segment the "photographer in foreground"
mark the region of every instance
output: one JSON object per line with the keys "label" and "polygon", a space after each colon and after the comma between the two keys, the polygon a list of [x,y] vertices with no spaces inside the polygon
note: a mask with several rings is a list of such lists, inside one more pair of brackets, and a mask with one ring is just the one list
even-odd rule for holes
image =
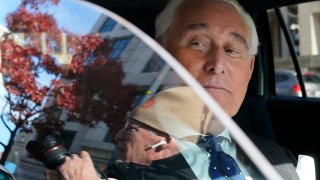
{"label": "photographer in foreground", "polygon": [[[147,179],[158,180],[186,180],[193,179],[210,180],[208,169],[210,155],[203,149],[197,145],[200,135],[204,134],[210,121],[211,113],[193,91],[190,87],[175,87],[159,92],[155,96],[133,110],[124,128],[119,131],[116,136],[117,144],[117,159],[115,163],[107,168],[105,173],[110,177],[122,180],[128,179],[133,180]],[[83,151],[79,156],[74,154],[66,158],[66,162],[58,168],[61,174],[60,178],[67,179],[99,179],[96,174],[92,162],[88,153]],[[57,171],[45,170],[46,180],[55,179],[59,179]],[[172,129],[163,128],[171,126]]]}

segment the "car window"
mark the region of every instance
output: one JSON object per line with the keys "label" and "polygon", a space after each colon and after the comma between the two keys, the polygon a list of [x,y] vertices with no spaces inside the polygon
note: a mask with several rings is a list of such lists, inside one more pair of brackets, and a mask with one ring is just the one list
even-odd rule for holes
{"label": "car window", "polygon": [[[312,98],[319,98],[320,86],[317,75],[310,75],[319,73],[318,63],[319,59],[320,35],[319,22],[320,2],[310,2],[306,3],[293,5],[278,8],[283,18],[286,27],[289,33],[290,40],[293,45],[293,50],[297,57],[300,68],[299,68],[302,74],[302,78],[306,91],[306,96]],[[269,10],[269,18],[270,28],[273,50],[275,69],[284,69],[292,71],[296,71],[287,41],[285,37],[284,32],[280,27],[278,18],[276,14],[275,10]],[[302,96],[301,92],[297,93],[293,93],[293,86],[298,87],[294,84],[299,80],[297,76],[295,81],[287,81],[286,85],[280,84],[277,78],[279,76],[276,71],[275,77],[276,77],[275,81],[276,95]],[[282,91],[278,90],[281,86]]]}
{"label": "car window", "polygon": [[[200,85],[165,51],[152,39],[148,37],[125,20],[108,11],[96,6],[91,6],[81,1],[67,0],[59,2],[53,1],[29,1],[34,4],[25,3],[18,7],[20,1],[16,4],[15,8],[1,12],[4,20],[1,24],[1,87],[0,101],[1,119],[1,146],[2,158],[17,165],[13,172],[17,179],[43,179],[44,166],[54,170],[63,160],[64,156],[70,153],[78,153],[82,150],[88,151],[92,157],[97,170],[103,170],[109,167],[110,163],[119,162],[119,157],[128,151],[114,141],[125,138],[135,141],[133,150],[137,150],[139,144],[147,141],[145,137],[152,137],[158,134],[165,133],[176,139],[179,158],[192,174],[201,179],[205,179],[208,175],[208,162],[208,153],[197,145],[198,139],[188,137],[205,134],[210,120],[225,118],[224,122],[232,124],[230,128],[230,133],[238,143],[233,145],[251,149],[243,152],[244,157],[248,157],[261,168],[265,168],[269,171],[264,173],[257,171],[257,177],[265,178],[265,174],[276,177],[278,174],[258,150],[232,120],[228,118],[211,97],[207,95]],[[164,96],[169,100],[173,97],[180,97],[177,102],[181,100],[194,99],[199,106],[192,104],[186,109],[166,103],[161,104],[160,99],[156,101],[150,97],[163,90],[170,90],[179,87],[188,88],[185,93],[177,93]],[[156,124],[147,124],[151,131],[142,131],[143,126],[140,121],[147,121],[142,119],[134,125],[127,125],[132,116],[139,120],[139,113],[135,116],[135,110],[138,106],[142,108],[141,113],[146,115],[152,120],[157,120]],[[171,110],[171,106],[184,113],[189,113],[198,108],[201,110],[199,117],[204,119],[192,125],[183,121],[192,120],[193,114],[181,117]],[[171,141],[159,141],[149,147],[143,146],[141,152],[156,148]],[[144,159],[143,154],[134,154],[133,158]],[[142,137],[136,136],[137,131],[147,133]],[[149,107],[159,108],[152,113],[148,111]],[[62,156],[56,157],[56,149]],[[200,91],[205,98],[199,99]],[[177,166],[181,168],[181,162],[177,161]],[[241,132],[239,136],[232,134]],[[52,152],[54,156],[46,156]],[[227,141],[232,137],[226,136]],[[210,106],[206,106],[205,99]],[[9,132],[5,136],[2,132]],[[253,158],[255,154],[259,158]]]}
{"label": "car window", "polygon": [[311,73],[305,73],[303,76],[305,81],[307,82],[316,83],[320,83],[320,78],[319,74]]}

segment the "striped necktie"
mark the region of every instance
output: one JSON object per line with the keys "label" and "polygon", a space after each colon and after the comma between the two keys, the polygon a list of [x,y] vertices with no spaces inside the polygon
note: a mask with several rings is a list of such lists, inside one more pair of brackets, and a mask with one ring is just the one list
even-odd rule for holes
{"label": "striped necktie", "polygon": [[199,146],[203,147],[209,152],[211,157],[209,158],[211,159],[209,169],[209,173],[212,180],[232,179],[233,180],[245,180],[245,178],[237,164],[235,160],[229,155],[224,152],[223,151],[220,145],[224,137],[220,136],[214,137],[216,136],[205,136],[200,139],[199,143]]}

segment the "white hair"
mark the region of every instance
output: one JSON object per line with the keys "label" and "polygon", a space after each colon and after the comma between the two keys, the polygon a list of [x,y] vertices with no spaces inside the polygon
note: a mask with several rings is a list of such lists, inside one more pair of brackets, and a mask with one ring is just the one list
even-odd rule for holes
{"label": "white hair", "polygon": [[[170,0],[170,1],[162,12],[157,16],[155,24],[155,38],[161,40],[161,43],[165,44],[169,27],[173,22],[179,7],[184,3],[192,0]],[[250,34],[249,51],[250,55],[256,55],[258,51],[259,40],[258,37],[255,25],[253,20],[251,17],[236,0],[218,0],[227,3],[231,5],[235,8],[242,18]]]}

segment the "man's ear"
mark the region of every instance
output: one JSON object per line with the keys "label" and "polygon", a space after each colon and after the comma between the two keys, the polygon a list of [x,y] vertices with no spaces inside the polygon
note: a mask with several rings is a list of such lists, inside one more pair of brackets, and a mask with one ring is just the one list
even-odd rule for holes
{"label": "man's ear", "polygon": [[249,61],[250,65],[249,64],[250,68],[250,73],[249,71],[250,75],[249,73],[251,79],[252,74],[254,69],[255,57],[254,55],[250,55],[250,60],[249,58],[250,63]]}

